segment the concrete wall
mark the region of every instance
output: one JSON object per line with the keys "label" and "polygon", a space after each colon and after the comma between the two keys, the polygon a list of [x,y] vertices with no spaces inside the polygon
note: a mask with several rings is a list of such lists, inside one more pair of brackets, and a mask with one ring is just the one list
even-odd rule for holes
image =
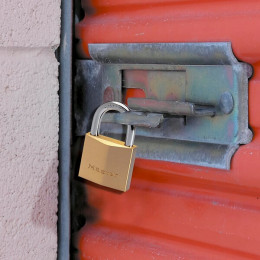
{"label": "concrete wall", "polygon": [[48,260],[57,258],[57,214],[58,176],[57,171],[58,161],[57,156],[58,140],[58,63],[53,52],[59,46],[60,30],[60,0],[0,0],[0,7],[0,132],[0,239],[1,243],[0,250],[0,259],[16,260],[23,259],[41,259]]}

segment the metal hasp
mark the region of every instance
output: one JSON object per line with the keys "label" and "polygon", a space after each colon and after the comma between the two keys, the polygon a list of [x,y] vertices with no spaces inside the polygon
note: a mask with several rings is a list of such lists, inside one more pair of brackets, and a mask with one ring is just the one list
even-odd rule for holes
{"label": "metal hasp", "polygon": [[[95,110],[100,104],[110,101],[123,101],[125,92],[129,89],[141,89],[146,97],[138,98],[134,97],[128,98],[128,106],[136,112],[126,117],[125,121],[140,124],[136,131],[137,157],[156,160],[160,160],[218,168],[223,169],[230,169],[230,161],[232,156],[241,144],[248,144],[252,138],[252,133],[248,127],[248,79],[252,73],[251,66],[236,59],[232,52],[231,43],[174,43],[128,44],[89,44],[89,53],[93,60],[78,60],[76,65],[77,71],[75,82],[75,105],[76,133],[83,136],[89,129],[91,118]],[[122,135],[124,131],[123,126],[105,122],[100,132],[117,138]],[[110,115],[103,121],[125,123],[122,115],[118,117]],[[149,115],[153,122],[149,124]],[[158,114],[157,118],[150,116]],[[141,124],[142,118],[145,123]]]}

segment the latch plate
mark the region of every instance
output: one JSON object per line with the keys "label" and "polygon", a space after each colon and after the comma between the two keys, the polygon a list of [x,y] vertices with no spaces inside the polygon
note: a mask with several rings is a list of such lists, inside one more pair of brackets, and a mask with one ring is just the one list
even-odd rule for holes
{"label": "latch plate", "polygon": [[[89,49],[92,60],[77,61],[77,74],[75,82],[76,98],[75,116],[77,124],[77,135],[84,135],[89,129],[91,116],[96,108],[101,104],[108,101],[122,101],[124,89],[135,88],[144,90],[145,98],[140,99],[134,98],[129,99],[129,106],[140,112],[165,114],[160,127],[151,129],[146,127],[138,127],[136,142],[139,148],[136,157],[158,160],[163,160],[226,169],[230,169],[230,159],[240,144],[245,144],[251,141],[252,134],[248,127],[248,77],[252,74],[251,67],[247,64],[238,62],[232,52],[230,43],[154,43],[150,44],[90,44]],[[123,129],[122,125],[106,124],[101,130],[116,137],[123,135]]]}

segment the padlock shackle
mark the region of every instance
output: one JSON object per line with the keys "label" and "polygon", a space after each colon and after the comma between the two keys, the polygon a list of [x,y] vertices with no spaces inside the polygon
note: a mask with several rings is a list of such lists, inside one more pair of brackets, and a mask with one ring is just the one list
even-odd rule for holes
{"label": "padlock shackle", "polygon": [[[113,101],[111,102],[109,102],[102,105],[97,109],[94,115],[91,128],[91,135],[96,136],[100,135],[99,134],[101,122],[103,117],[106,112],[111,111],[117,111],[121,113],[123,113],[131,110],[125,105],[119,102]],[[131,125],[127,125],[127,131],[125,145],[131,147],[133,146],[135,135],[135,127]]]}

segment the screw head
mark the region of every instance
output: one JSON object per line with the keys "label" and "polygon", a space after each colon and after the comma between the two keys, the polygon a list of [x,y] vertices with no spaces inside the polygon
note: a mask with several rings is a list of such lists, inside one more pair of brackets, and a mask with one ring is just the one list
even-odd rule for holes
{"label": "screw head", "polygon": [[233,110],[234,106],[234,102],[233,97],[231,93],[227,91],[228,92],[225,92],[221,95],[219,103],[219,107],[222,113],[226,114],[230,114]]}

